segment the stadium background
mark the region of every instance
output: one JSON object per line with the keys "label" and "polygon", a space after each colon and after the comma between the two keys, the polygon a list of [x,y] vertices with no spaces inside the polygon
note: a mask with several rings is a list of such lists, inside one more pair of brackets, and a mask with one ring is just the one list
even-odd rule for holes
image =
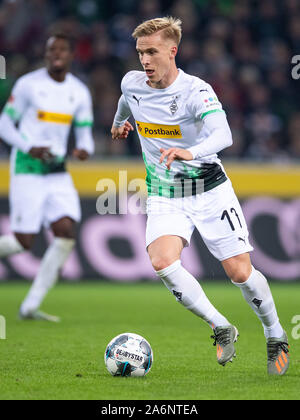
{"label": "stadium background", "polygon": [[[118,184],[119,170],[128,170],[128,180],[145,177],[138,140],[135,133],[126,141],[112,142],[109,133],[120,92],[120,80],[128,70],[140,68],[131,34],[134,27],[145,19],[170,14],[183,19],[183,38],[177,59],[178,67],[208,81],[214,88],[227,114],[233,135],[234,145],[220,154],[242,204],[255,248],[253,255],[253,264],[269,277],[283,281],[292,281],[300,278],[300,114],[299,90],[300,81],[292,78],[292,57],[300,53],[300,5],[298,0],[279,1],[187,0],[183,1],[135,0],[122,1],[68,0],[58,2],[49,0],[8,0],[0,2],[0,53],[6,58],[6,79],[0,81],[0,107],[5,104],[15,80],[23,74],[42,66],[45,41],[50,34],[57,29],[65,31],[75,38],[75,59],[72,71],[89,85],[94,101],[96,155],[88,164],[82,164],[69,160],[69,168],[82,198],[83,220],[78,229],[78,245],[63,270],[63,276],[70,281],[89,278],[97,279],[104,278],[121,281],[156,280],[144,249],[145,215],[97,215],[96,202],[99,193],[96,189],[97,181],[103,178],[113,179]],[[31,279],[35,274],[49,235],[44,231],[37,240],[33,252],[15,256],[0,262],[0,279],[21,278]],[[191,248],[184,250],[183,260],[187,268],[199,278],[223,278],[224,274],[218,262],[208,254],[198,234],[194,235]],[[8,194],[9,173],[8,162],[9,148],[0,141],[0,233],[8,232]]]}

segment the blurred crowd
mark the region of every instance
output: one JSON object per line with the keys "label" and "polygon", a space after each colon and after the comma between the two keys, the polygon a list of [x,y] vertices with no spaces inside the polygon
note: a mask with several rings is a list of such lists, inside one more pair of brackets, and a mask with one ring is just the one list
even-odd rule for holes
{"label": "blurred crowd", "polygon": [[[43,65],[44,48],[47,37],[57,30],[63,31],[75,38],[75,59],[72,71],[86,83],[92,92],[95,118],[94,135],[96,142],[96,157],[119,156],[133,156],[141,153],[136,134],[132,134],[128,141],[112,142],[110,136],[110,128],[120,94],[120,81],[127,71],[141,68],[135,49],[135,43],[131,36],[133,29],[144,20],[160,16],[170,15],[181,18],[183,22],[183,37],[177,58],[178,67],[191,74],[202,78],[213,86],[225,110],[233,133],[234,146],[222,152],[223,157],[237,159],[270,160],[280,161],[300,159],[300,81],[292,77],[292,57],[300,54],[300,0],[294,0],[183,0],[59,0],[3,0],[0,4],[0,54],[6,58],[7,78],[0,81],[0,108],[4,105],[16,78]],[[0,142],[0,156],[7,156],[8,149]]]}

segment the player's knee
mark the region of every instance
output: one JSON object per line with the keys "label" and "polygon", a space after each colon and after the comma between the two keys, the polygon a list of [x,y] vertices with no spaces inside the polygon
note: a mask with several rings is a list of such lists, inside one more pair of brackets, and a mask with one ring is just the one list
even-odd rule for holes
{"label": "player's knee", "polygon": [[55,237],[59,238],[68,239],[75,239],[75,233],[71,230],[63,229],[55,232]]}
{"label": "player's knee", "polygon": [[157,255],[153,256],[150,256],[151,263],[155,271],[159,271],[164,269],[168,267],[175,262],[177,258],[172,257],[174,256],[164,255]]}
{"label": "player's knee", "polygon": [[57,222],[53,223],[51,227],[55,237],[69,239],[75,239],[75,232],[74,223],[71,219],[67,218],[63,218]]}
{"label": "player's knee", "polygon": [[238,283],[243,283],[248,280],[251,274],[252,270],[252,266],[249,254],[243,254],[235,257],[230,258],[222,262],[223,267],[227,275],[233,282]]}
{"label": "player's knee", "polygon": [[234,268],[229,276],[232,281],[236,283],[243,283],[247,281],[251,273],[250,271],[249,273],[249,268],[246,266],[238,266]]}

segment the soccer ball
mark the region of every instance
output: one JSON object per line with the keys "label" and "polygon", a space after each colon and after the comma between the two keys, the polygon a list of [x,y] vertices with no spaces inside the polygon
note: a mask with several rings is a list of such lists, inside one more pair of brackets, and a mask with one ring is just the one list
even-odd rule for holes
{"label": "soccer ball", "polygon": [[132,333],[124,333],[117,336],[110,341],[105,351],[104,357],[105,365],[112,376],[145,376],[150,370],[153,360],[153,353],[150,345],[146,339],[139,335]]}

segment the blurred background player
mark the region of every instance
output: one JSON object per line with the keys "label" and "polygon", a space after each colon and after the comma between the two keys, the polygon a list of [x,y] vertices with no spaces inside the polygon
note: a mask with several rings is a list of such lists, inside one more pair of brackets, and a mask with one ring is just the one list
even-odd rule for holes
{"label": "blurred background player", "polygon": [[[181,38],[181,20],[170,17],[147,20],[134,29],[133,36],[136,40],[136,48],[144,71],[130,71],[124,77],[121,85],[122,93],[111,131],[113,139],[126,138],[133,127],[127,120],[132,113],[137,126],[147,173],[146,183],[148,188],[146,242],[147,249],[153,268],[166,286],[183,306],[207,322],[213,329],[218,363],[224,366],[235,357],[234,343],[238,336],[238,331],[210,302],[199,283],[181,264],[181,252],[188,245],[195,227],[199,232],[210,252],[221,262],[226,273],[233,283],[240,288],[245,299],[262,323],[267,342],[268,364],[268,374],[283,375],[289,367],[287,336],[280,323],[273,298],[267,281],[263,274],[252,266],[249,253],[253,249],[248,240],[248,230],[240,205],[216,153],[232,145],[232,138],[225,114],[211,86],[200,79],[178,70],[175,60]],[[188,188],[183,188],[188,185],[185,180],[191,181]]]}
{"label": "blurred background player", "polygon": [[18,79],[0,118],[0,135],[11,147],[10,213],[12,234],[0,236],[0,257],[5,257],[28,250],[32,247],[35,235],[40,232],[41,226],[50,227],[54,235],[54,239],[44,255],[37,275],[19,311],[20,319],[43,319],[51,321],[59,321],[58,317],[52,316],[40,311],[39,307],[48,291],[56,282],[59,272],[75,245],[75,222],[79,222],[81,217],[80,201],[70,175],[66,172],[65,159],[70,128],[73,123],[77,145],[72,155],[80,160],[85,160],[95,151],[91,128],[93,120],[92,103],[88,88],[76,77],[69,72],[73,56],[71,40],[63,34],[58,33],[48,39],[45,53],[46,67],[29,73]]}

